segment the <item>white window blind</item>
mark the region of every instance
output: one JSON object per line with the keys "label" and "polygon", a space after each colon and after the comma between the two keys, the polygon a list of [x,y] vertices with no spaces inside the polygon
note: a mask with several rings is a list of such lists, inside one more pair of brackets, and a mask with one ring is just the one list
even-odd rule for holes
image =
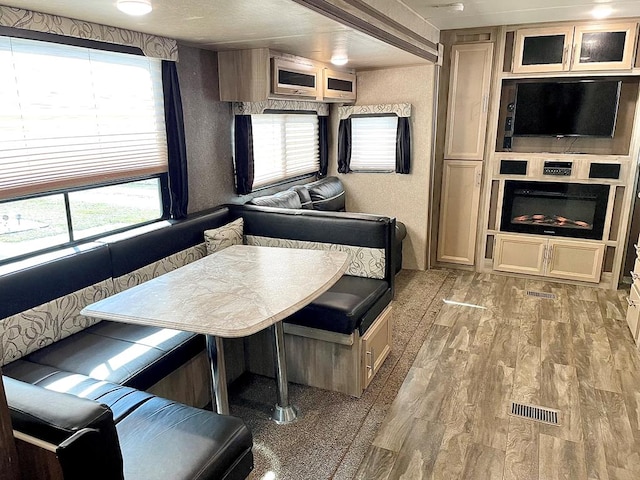
{"label": "white window blind", "polygon": [[318,119],[316,115],[294,114],[262,114],[252,116],[253,151],[254,155],[254,188],[301,175],[316,172],[319,168]]}
{"label": "white window blind", "polygon": [[396,143],[398,118],[393,116],[372,117],[355,117],[351,119],[352,137],[350,169],[354,171],[395,171],[396,159]]}
{"label": "white window blind", "polygon": [[145,57],[8,37],[0,37],[0,199],[160,173],[167,171],[167,153],[160,60]]}

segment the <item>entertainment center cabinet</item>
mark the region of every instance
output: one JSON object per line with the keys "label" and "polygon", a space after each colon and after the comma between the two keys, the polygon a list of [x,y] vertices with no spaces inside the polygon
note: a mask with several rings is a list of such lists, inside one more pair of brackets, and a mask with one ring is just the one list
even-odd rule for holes
{"label": "entertainment center cabinet", "polygon": [[[434,264],[491,273],[498,273],[613,288],[620,284],[627,249],[640,149],[640,54],[637,50],[639,18],[604,22],[579,22],[469,29],[441,32],[444,51],[438,102],[438,116],[448,121],[437,126],[434,196],[441,201],[434,204],[433,219],[439,230],[432,237]],[[560,109],[555,98],[572,94],[579,104],[567,103]],[[478,138],[485,139],[481,155],[471,155]],[[552,103],[536,108],[538,91]],[[450,145],[469,145],[469,156]],[[488,92],[483,89],[487,69],[490,73]],[[462,68],[461,55],[472,59]],[[531,96],[530,107],[525,108],[526,93]],[[542,118],[523,118],[524,113]],[[513,131],[520,112],[520,122]]]}

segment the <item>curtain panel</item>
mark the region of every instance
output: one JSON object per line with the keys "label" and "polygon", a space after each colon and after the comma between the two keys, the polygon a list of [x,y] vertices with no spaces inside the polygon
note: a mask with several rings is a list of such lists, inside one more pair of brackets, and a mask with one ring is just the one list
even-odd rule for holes
{"label": "curtain panel", "polygon": [[164,109],[167,138],[168,164],[168,169],[170,200],[170,212],[171,218],[179,219],[187,216],[188,198],[189,199],[186,145],[182,104],[177,70],[175,62],[162,60],[162,77],[164,96]]}
{"label": "curtain panel", "polygon": [[405,174],[409,174],[410,172],[411,145],[410,134],[410,125],[409,118],[405,117],[399,117],[398,121],[396,143],[396,173]]}
{"label": "curtain panel", "polygon": [[235,167],[236,185],[236,190],[238,195],[243,195],[251,193],[254,179],[254,165],[253,142],[251,115],[235,115],[234,120]]}
{"label": "curtain panel", "polygon": [[351,147],[351,119],[347,118],[339,121],[338,140],[338,173],[350,173]]}
{"label": "curtain panel", "polygon": [[318,116],[319,152],[319,176],[324,178],[327,174],[328,170],[328,153],[329,149],[328,140],[328,116]]}

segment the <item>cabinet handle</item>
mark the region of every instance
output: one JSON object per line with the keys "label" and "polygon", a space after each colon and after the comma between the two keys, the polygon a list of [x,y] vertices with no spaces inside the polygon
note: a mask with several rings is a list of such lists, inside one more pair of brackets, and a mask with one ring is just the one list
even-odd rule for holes
{"label": "cabinet handle", "polygon": [[476,174],[476,178],[475,185],[476,187],[480,187],[481,186],[482,176],[482,171],[478,171]]}
{"label": "cabinet handle", "polygon": [[565,68],[567,63],[569,51],[569,47],[568,45],[564,47],[563,52],[562,61],[562,65],[563,71]]}
{"label": "cabinet handle", "polygon": [[637,307],[637,304],[632,300],[628,297],[627,296],[627,300],[626,298],[629,307],[633,308]]}
{"label": "cabinet handle", "polygon": [[375,374],[375,353],[373,348],[370,349],[372,350],[367,351],[366,354],[368,360],[366,364],[366,367],[369,372],[368,376],[371,377]]}
{"label": "cabinet handle", "polygon": [[489,96],[487,95],[483,95],[483,102],[482,109],[483,113],[487,113],[488,111]]}

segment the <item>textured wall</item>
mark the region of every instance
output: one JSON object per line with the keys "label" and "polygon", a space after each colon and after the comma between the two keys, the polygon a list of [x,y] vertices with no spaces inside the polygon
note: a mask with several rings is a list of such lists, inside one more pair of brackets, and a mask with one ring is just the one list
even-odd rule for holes
{"label": "textured wall", "polygon": [[232,201],[235,196],[232,159],[231,136],[232,115],[230,102],[219,102],[217,56],[215,52],[179,45],[179,54],[178,71],[183,105],[187,151],[189,186],[189,212],[194,212]]}
{"label": "textured wall", "polygon": [[408,176],[392,173],[359,173],[337,174],[337,109],[332,109],[330,174],[339,176],[345,185],[348,211],[381,214],[395,217],[406,225],[408,233],[403,245],[403,268],[424,270],[427,266],[428,213],[429,205],[431,148],[432,144],[432,118],[434,87],[434,65],[425,65],[379,70],[365,71],[357,73],[357,105],[388,103],[412,103],[411,129],[412,141],[412,157],[411,172]]}

